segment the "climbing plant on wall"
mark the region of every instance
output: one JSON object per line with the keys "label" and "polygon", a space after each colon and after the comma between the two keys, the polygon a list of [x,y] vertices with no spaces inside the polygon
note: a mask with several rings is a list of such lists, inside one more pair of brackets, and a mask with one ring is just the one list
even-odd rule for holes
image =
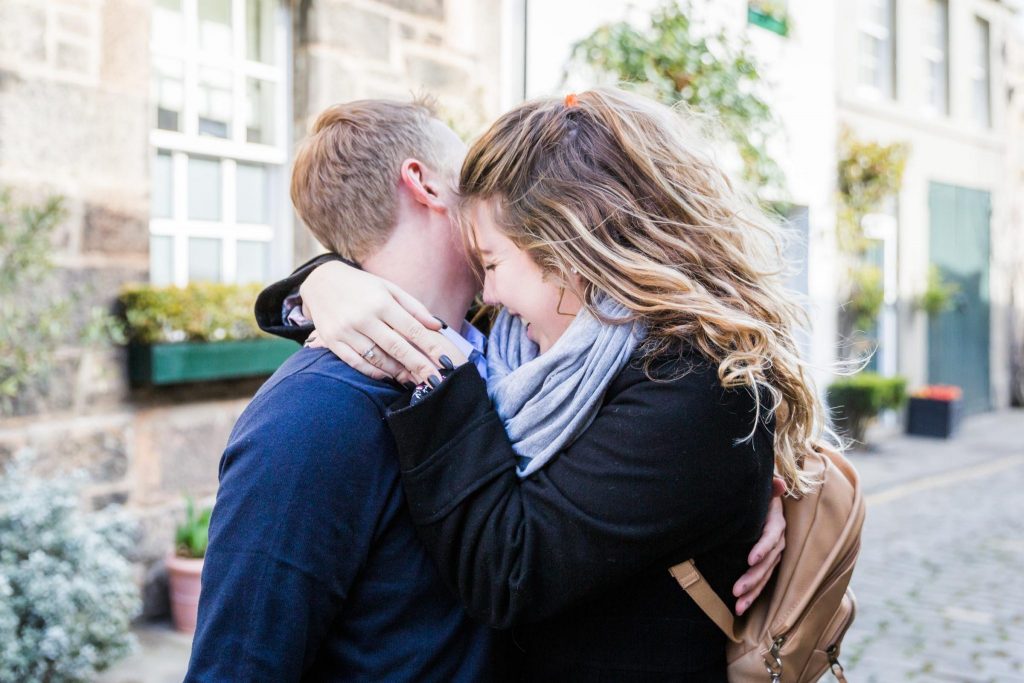
{"label": "climbing plant on wall", "polygon": [[[861,337],[873,327],[884,303],[883,273],[877,265],[868,262],[867,258],[870,242],[864,235],[864,218],[870,214],[879,211],[887,200],[899,195],[910,147],[903,143],[885,144],[857,139],[849,129],[840,132],[837,173],[837,240],[845,272],[840,301],[848,302],[840,311],[840,330],[845,339]],[[862,350],[854,347],[851,351],[858,353]]]}

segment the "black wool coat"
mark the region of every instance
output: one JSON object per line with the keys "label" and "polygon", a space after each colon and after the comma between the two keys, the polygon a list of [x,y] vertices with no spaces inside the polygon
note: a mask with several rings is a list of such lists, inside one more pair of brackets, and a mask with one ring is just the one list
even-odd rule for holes
{"label": "black wool coat", "polygon": [[611,383],[597,417],[583,435],[535,474],[523,480],[516,475],[516,458],[500,418],[490,404],[483,381],[471,364],[461,366],[422,402],[410,407],[407,398],[392,406],[387,419],[398,445],[403,486],[416,528],[447,582],[473,616],[497,628],[512,630],[524,681],[725,681],[725,637],[668,574],[669,566],[692,557],[717,593],[732,606],[731,586],[747,568],[746,558],[763,527],[772,488],[774,422],[763,411],[755,430],[755,395],[747,389],[722,389],[715,366],[689,347],[677,356],[662,359],[649,377],[641,367],[639,354]]}

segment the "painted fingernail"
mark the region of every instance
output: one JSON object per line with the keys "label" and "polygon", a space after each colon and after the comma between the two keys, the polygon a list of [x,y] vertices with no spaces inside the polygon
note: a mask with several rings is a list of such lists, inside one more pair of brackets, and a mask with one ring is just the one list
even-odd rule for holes
{"label": "painted fingernail", "polygon": [[455,366],[451,359],[446,355],[441,355],[439,359],[440,363],[441,363],[442,367],[448,370],[453,370]]}
{"label": "painted fingernail", "polygon": [[447,329],[448,327],[447,323],[444,320],[439,317],[435,315],[436,316],[432,316],[441,323],[442,327],[442,329]]}
{"label": "painted fingernail", "polygon": [[441,381],[440,379],[433,375],[430,375],[427,380],[430,386],[435,389],[440,385]]}

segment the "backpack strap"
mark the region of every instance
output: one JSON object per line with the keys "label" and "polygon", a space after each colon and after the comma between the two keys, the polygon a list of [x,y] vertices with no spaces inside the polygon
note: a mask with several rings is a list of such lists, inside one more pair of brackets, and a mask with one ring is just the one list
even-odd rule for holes
{"label": "backpack strap", "polygon": [[731,611],[714,590],[710,586],[696,567],[692,559],[671,567],[669,571],[683,589],[706,614],[725,634],[734,643],[740,643],[741,639],[735,633],[735,619]]}

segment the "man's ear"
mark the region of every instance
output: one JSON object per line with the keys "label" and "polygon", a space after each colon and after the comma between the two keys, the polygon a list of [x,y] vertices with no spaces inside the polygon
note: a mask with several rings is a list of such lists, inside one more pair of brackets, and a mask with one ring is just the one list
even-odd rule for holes
{"label": "man's ear", "polygon": [[408,158],[402,162],[400,182],[409,192],[413,199],[427,208],[436,211],[443,212],[448,210],[448,206],[441,197],[435,175],[421,162],[414,158]]}

